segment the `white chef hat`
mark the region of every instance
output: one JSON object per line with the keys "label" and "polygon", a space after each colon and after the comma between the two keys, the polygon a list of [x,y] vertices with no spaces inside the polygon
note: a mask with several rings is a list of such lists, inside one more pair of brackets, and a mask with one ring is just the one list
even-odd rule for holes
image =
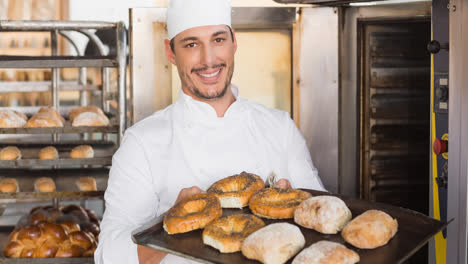
{"label": "white chef hat", "polygon": [[227,25],[231,27],[231,9],[230,0],[171,0],[167,9],[167,26],[169,39],[171,39],[181,32],[188,29],[201,26],[216,25]]}

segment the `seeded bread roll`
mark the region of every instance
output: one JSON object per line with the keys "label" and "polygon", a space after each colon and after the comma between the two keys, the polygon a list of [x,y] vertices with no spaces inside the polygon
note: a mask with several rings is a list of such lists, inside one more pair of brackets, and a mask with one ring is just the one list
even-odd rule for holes
{"label": "seeded bread roll", "polygon": [[39,159],[58,159],[59,157],[59,156],[58,152],[56,148],[52,146],[48,146],[40,150],[39,154],[38,155]]}
{"label": "seeded bread roll", "polygon": [[16,160],[21,159],[22,155],[21,156],[21,152],[17,147],[13,146],[3,148],[0,152],[0,160]]}
{"label": "seeded bread roll", "polygon": [[81,145],[72,149],[70,156],[72,158],[93,158],[94,156],[94,151],[92,147],[88,145]]}
{"label": "seeded bread roll", "polygon": [[80,191],[95,191],[97,190],[96,181],[94,178],[90,177],[80,177],[75,183]]}
{"label": "seeded bread roll", "polygon": [[19,186],[17,180],[13,178],[5,178],[1,180],[0,181],[0,192],[6,193],[10,193],[19,192]]}
{"label": "seeded bread roll", "polygon": [[55,183],[54,183],[53,179],[52,179],[48,177],[43,177],[36,179],[34,183],[34,188],[36,192],[54,192],[56,189]]}

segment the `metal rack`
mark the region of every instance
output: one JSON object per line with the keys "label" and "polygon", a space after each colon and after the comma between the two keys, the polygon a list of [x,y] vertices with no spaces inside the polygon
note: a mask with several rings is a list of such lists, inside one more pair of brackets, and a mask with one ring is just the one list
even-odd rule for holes
{"label": "metal rack", "polygon": [[[35,31],[50,32],[51,46],[51,56],[0,56],[0,68],[50,68],[52,72],[51,81],[29,82],[0,82],[0,93],[20,92],[24,93],[35,92],[51,92],[52,106],[64,116],[69,112],[70,106],[60,106],[59,91],[80,91],[79,105],[89,105],[87,93],[91,92],[100,95],[100,105],[105,114],[109,116],[110,126],[94,127],[73,127],[68,120],[63,127],[37,128],[0,128],[0,137],[4,137],[8,134],[18,138],[0,141],[0,146],[13,145],[26,149],[54,145],[66,154],[72,146],[84,144],[100,147],[106,147],[106,155],[88,159],[71,159],[60,155],[60,159],[54,160],[40,160],[33,156],[24,159],[12,161],[0,161],[0,172],[2,176],[16,177],[19,183],[21,192],[10,194],[0,193],[0,204],[45,201],[51,201],[55,204],[62,200],[79,200],[102,199],[106,186],[109,167],[112,155],[118,147],[127,124],[126,111],[126,100],[127,34],[124,22],[66,21],[0,21],[0,32],[12,32]],[[100,54],[96,56],[84,56],[73,41],[70,32],[76,32],[85,36],[96,45]],[[52,193],[37,193],[25,182],[32,182],[35,178],[45,176],[56,179],[57,191]],[[116,55],[106,55],[104,43],[96,36],[94,30],[110,29],[115,30],[116,38]],[[74,187],[74,181],[79,176],[94,176],[98,184],[98,191],[88,192],[81,192]],[[77,56],[58,56],[58,35],[70,43]],[[79,68],[79,76],[77,81],[60,81],[59,68]],[[101,68],[101,85],[87,84],[86,71],[87,67]],[[52,135],[51,140],[31,143],[21,141],[21,134],[38,136],[45,135]],[[110,82],[110,68],[115,68],[117,72],[117,89],[111,91]],[[7,107],[29,115],[38,111],[39,107],[23,107]],[[67,134],[80,134],[80,140],[66,141]],[[102,133],[102,140],[98,142],[89,138],[94,133]],[[117,109],[111,109],[109,100],[117,100]]]}

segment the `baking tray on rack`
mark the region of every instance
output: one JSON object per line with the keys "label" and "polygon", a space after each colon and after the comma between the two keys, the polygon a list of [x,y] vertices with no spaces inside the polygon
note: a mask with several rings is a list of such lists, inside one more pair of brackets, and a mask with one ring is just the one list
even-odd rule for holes
{"label": "baking tray on rack", "polygon": [[[327,240],[344,244],[349,248],[357,252],[360,256],[360,264],[387,264],[402,263],[415,253],[422,247],[436,234],[445,228],[449,224],[431,218],[420,213],[410,210],[385,204],[373,203],[367,201],[342,197],[335,195],[343,199],[353,214],[353,218],[367,210],[372,209],[376,209],[384,211],[398,220],[399,228],[395,236],[391,239],[387,245],[372,250],[360,249],[356,248],[344,241],[340,234],[330,235],[326,235],[307,228],[299,227],[306,240],[306,247],[321,240]],[[240,252],[224,254],[209,246],[203,244],[202,237],[202,230],[197,230],[182,234],[168,235],[162,227],[161,219],[157,219],[158,222],[142,230],[134,231],[132,238],[135,243],[204,263],[223,263],[232,264],[237,263],[254,264],[259,262],[245,258]],[[251,213],[247,207],[243,209],[223,209],[223,216],[242,213]],[[267,225],[272,223],[281,222],[287,222],[295,225],[293,219],[285,220],[280,220],[266,219],[262,218]],[[309,190],[305,190],[315,195],[331,195],[323,192]],[[291,263],[292,258],[286,263]]]}
{"label": "baking tray on rack", "polygon": [[69,201],[85,199],[87,200],[96,199],[103,199],[105,191],[88,191],[84,192],[76,191],[57,191],[55,192],[46,193],[42,192],[29,192],[7,193],[0,193],[0,198],[2,203],[6,204],[7,203],[30,202],[34,202],[49,201],[55,198],[59,199],[61,201]]}
{"label": "baking tray on rack", "polygon": [[64,127],[46,127],[24,128],[25,127],[19,128],[0,128],[0,134],[51,134],[55,133],[59,134],[64,133],[117,133],[119,128],[117,119],[110,119],[110,126],[100,126],[86,127],[88,126],[75,127],[71,125],[70,121],[66,121]]}
{"label": "baking tray on rack", "polygon": [[24,259],[18,258],[6,258],[3,253],[3,250],[6,246],[8,242],[8,237],[14,227],[2,226],[0,229],[0,264],[94,264],[94,259],[90,257],[78,258],[22,258]]}
{"label": "baking tray on rack", "polygon": [[96,165],[103,166],[107,166],[111,165],[112,161],[112,157],[98,157],[96,158],[84,158],[76,159],[68,158],[51,160],[33,159],[6,160],[0,160],[0,168],[33,168],[42,167],[65,166],[91,166]]}

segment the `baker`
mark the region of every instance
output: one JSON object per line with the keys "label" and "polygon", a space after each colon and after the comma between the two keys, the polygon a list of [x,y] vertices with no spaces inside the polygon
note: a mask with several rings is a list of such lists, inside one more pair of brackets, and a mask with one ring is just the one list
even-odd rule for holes
{"label": "baker", "polygon": [[245,171],[259,175],[265,181],[269,175],[277,175],[276,186],[324,190],[310,157],[305,141],[287,112],[267,108],[259,104],[245,100],[239,96],[239,89],[231,83],[234,67],[234,57],[237,47],[236,37],[231,27],[231,9],[229,0],[171,0],[167,12],[167,25],[169,40],[164,41],[166,55],[169,61],[177,67],[182,86],[179,98],[175,103],[137,123],[126,131],[120,148],[114,155],[105,196],[106,207],[102,222],[98,248],[95,254],[95,262],[99,264],[134,263],[192,263],[188,260],[134,244],[131,239],[131,232],[145,223],[167,211],[177,201],[206,189],[217,180]]}

